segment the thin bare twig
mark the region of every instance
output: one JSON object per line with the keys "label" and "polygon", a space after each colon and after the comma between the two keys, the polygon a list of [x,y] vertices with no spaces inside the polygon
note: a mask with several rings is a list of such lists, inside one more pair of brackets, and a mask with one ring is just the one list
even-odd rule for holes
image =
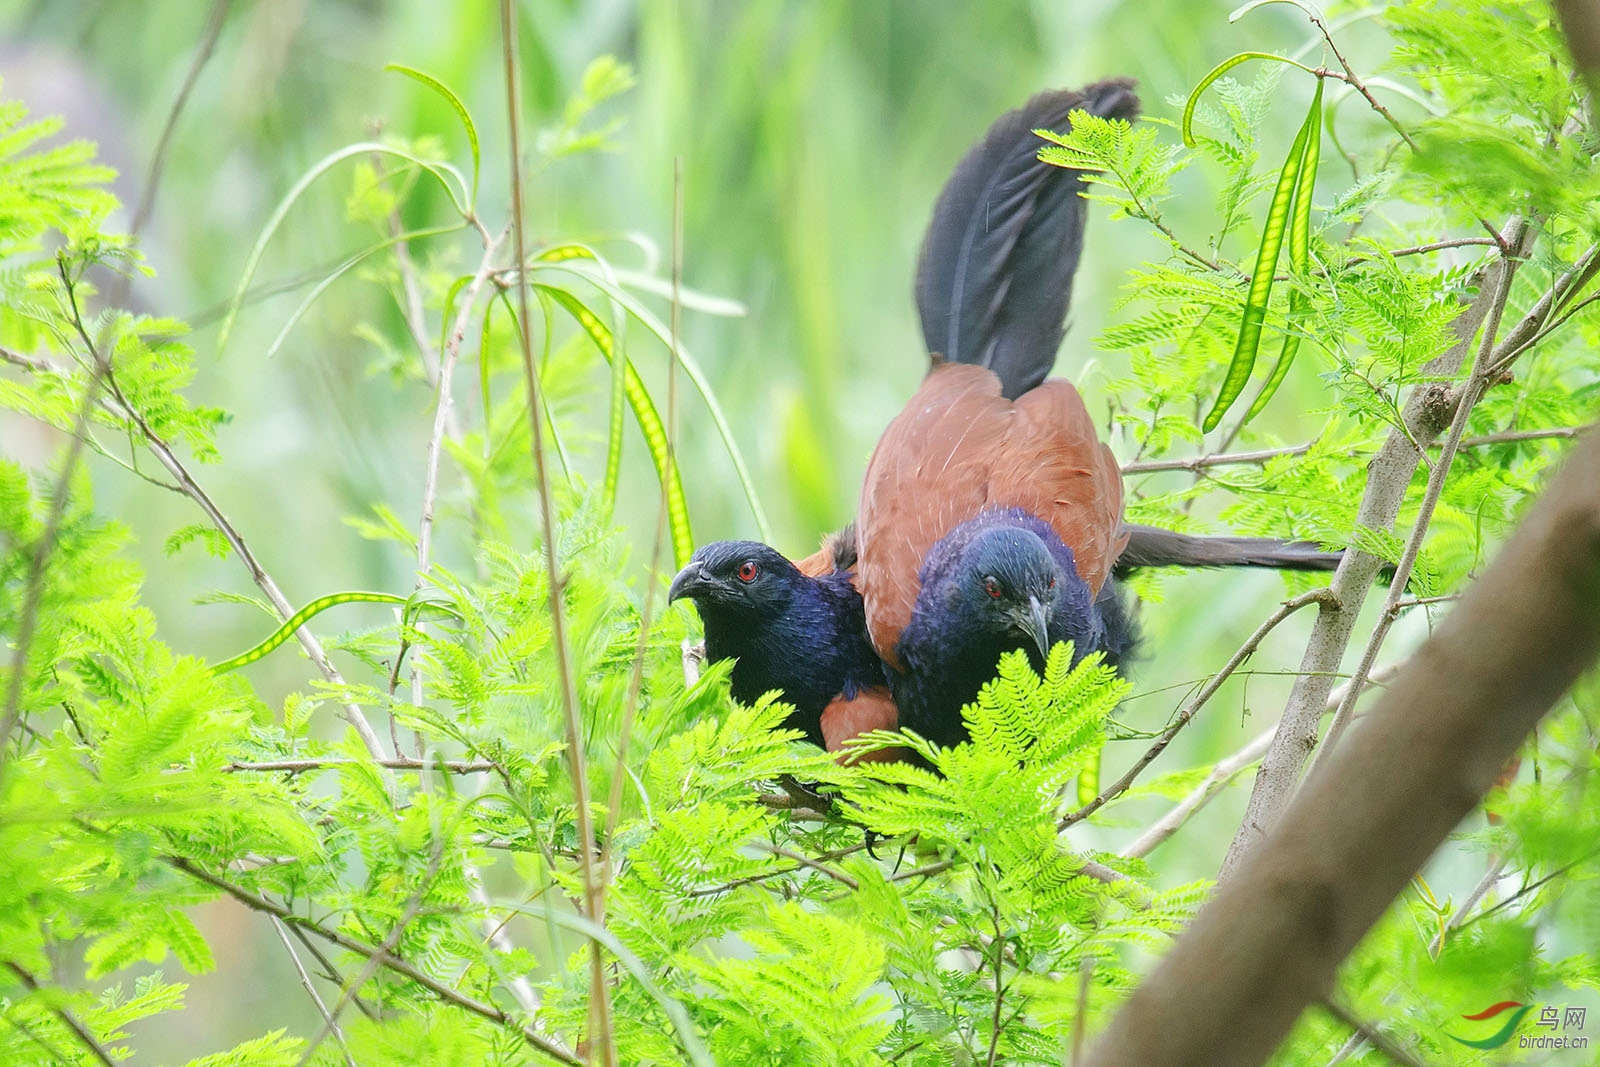
{"label": "thin bare twig", "polygon": [[[435,416],[427,447],[417,543],[417,574],[413,593],[420,593],[424,589],[431,566],[431,547],[440,460],[444,441],[448,435],[453,441],[459,439],[459,429],[455,427],[454,406],[451,388],[453,375],[470,317],[478,295],[492,270],[500,238],[487,242],[480,265],[462,296],[459,310],[436,368]],[[419,707],[424,700],[422,668],[418,659],[413,658],[410,674],[411,702]],[[425,331],[413,325],[414,340],[423,347],[425,365],[428,351]],[[404,635],[402,647],[396,659],[396,669],[409,641]],[[413,627],[420,632],[424,624],[419,619]],[[397,248],[404,249],[403,241]]]}
{"label": "thin bare twig", "polygon": [[986,1063],[988,1067],[995,1067],[998,1045],[1002,1028],[1001,1017],[1006,988],[1003,978],[1002,964],[1004,955],[1005,941],[998,904],[991,909],[994,934],[993,948],[994,952],[992,969],[994,988],[994,997],[991,1021],[991,1032]]}
{"label": "thin bare twig", "polygon": [[[603,881],[596,867],[595,842],[576,691],[563,606],[563,580],[557,556],[556,527],[551,496],[551,481],[544,451],[540,388],[532,354],[527,272],[520,269],[516,283],[521,326],[519,334],[528,404],[531,443],[539,500],[540,529],[547,582],[554,651],[567,745],[567,757],[574,795],[585,914],[597,928],[603,924]],[[513,237],[517,264],[527,264],[522,180],[516,13],[512,0],[500,0],[503,65],[507,97]],[[615,1067],[616,1058],[601,940],[591,935],[591,1031],[588,1044],[592,1054],[597,1049],[604,1067]]]}
{"label": "thin bare twig", "polygon": [[455,761],[422,759],[406,757],[387,758],[369,761],[342,757],[330,757],[232,763],[223,769],[228,772],[278,772],[303,773],[347,766],[374,765],[393,770],[441,771],[453,774],[489,773],[497,769],[495,763],[484,761]]}
{"label": "thin bare twig", "polygon": [[[194,478],[170,446],[119,389],[109,358],[103,356],[115,319],[108,321],[98,342],[89,336],[64,261],[58,261],[75,330],[90,354],[94,367],[78,414],[62,473],[71,474],[87,438],[87,414],[96,403],[104,403],[120,418],[132,423],[163,467],[175,478],[177,486],[171,486],[197,504],[223,536],[282,619],[288,619],[295,611],[237,531]],[[310,629],[304,625],[295,632],[297,640],[328,681],[336,686],[345,683]],[[347,702],[343,712],[375,759],[385,757],[379,739],[359,707]],[[18,655],[25,655],[33,624],[25,602],[19,625]],[[4,767],[5,749],[3,742],[12,727],[14,702],[8,695],[6,718],[0,724],[0,768]],[[50,367],[48,362],[6,351],[7,361],[36,370]],[[52,505],[53,522],[58,526],[65,503],[65,479]],[[46,554],[53,545],[55,528],[46,522],[48,539],[38,543]],[[9,688],[20,697],[21,669],[12,672]],[[102,401],[101,389],[109,390],[110,401]]]}
{"label": "thin bare twig", "polygon": [[759,841],[752,843],[757,847],[775,856],[790,860],[802,867],[815,871],[844,886],[851,890],[859,889],[859,883],[851,876],[836,870],[817,860],[790,849]]}
{"label": "thin bare twig", "polygon": [[306,991],[326,1026],[340,1048],[347,1067],[356,1067],[342,1030],[322,999],[291,941],[286,927],[280,919],[272,916],[271,921],[274,930],[288,954],[302,986]]}
{"label": "thin bare twig", "polygon": [[[1225,786],[1240,772],[1261,758],[1269,748],[1277,727],[1274,723],[1234,753],[1216,763],[1203,781],[1133,842],[1121,849],[1119,855],[1141,859],[1174,834],[1199,810],[1220,794]],[[1381,685],[1399,670],[1399,664],[1392,664],[1372,673],[1368,680],[1368,685]],[[1335,690],[1324,707],[1324,714],[1333,712],[1350,686],[1347,682]]]}
{"label": "thin bare twig", "polygon": [[1088,804],[1064,817],[1059,824],[1063,830],[1088,817],[1129,788],[1146,767],[1161,754],[1177,734],[1221,687],[1224,682],[1251,656],[1269,633],[1278,625],[1297,611],[1313,603],[1326,603],[1331,597],[1330,591],[1324,587],[1315,589],[1284,602],[1253,632],[1221,669],[1212,676],[1196,696],[1186,705],[1146,752],[1124,775],[1109,786]]}
{"label": "thin bare twig", "polygon": [[1402,1067],[1429,1067],[1426,1063],[1391,1039],[1375,1026],[1367,1022],[1330,997],[1323,1000],[1320,1006],[1335,1018],[1348,1027],[1385,1056]]}
{"label": "thin bare twig", "polygon": [[1459,448],[1474,448],[1500,444],[1552,439],[1573,439],[1589,427],[1559,427],[1530,430],[1511,430],[1465,438],[1459,444]]}
{"label": "thin bare twig", "polygon": [[[1395,258],[1428,253],[1463,247],[1478,246],[1499,247],[1500,243],[1495,237],[1470,237],[1444,240],[1427,244],[1386,251],[1388,256]],[[1353,257],[1346,265],[1366,261],[1369,257]]]}
{"label": "thin bare twig", "polygon": [[1282,456],[1293,456],[1305,454],[1314,446],[1314,442],[1308,442],[1300,445],[1238,453],[1218,452],[1195,457],[1130,462],[1122,465],[1122,474],[1127,475],[1171,471],[1199,472],[1210,467],[1227,465],[1260,464]]}
{"label": "thin bare twig", "polygon": [[1527,884],[1477,915],[1462,918],[1455,928],[1460,929],[1493,915],[1575,868],[1590,861],[1600,854],[1600,848],[1589,852],[1553,871],[1537,880]]}
{"label": "thin bare twig", "polygon": [[1507,859],[1502,855],[1495,855],[1485,873],[1430,943],[1428,947],[1429,955],[1436,959],[1448,935],[1463,925],[1467,918],[1502,876]]}
{"label": "thin bare twig", "polygon": [[[1127,475],[1174,471],[1198,472],[1216,466],[1262,464],[1279,457],[1305,455],[1315,446],[1315,442],[1307,442],[1299,445],[1237,453],[1218,452],[1192,457],[1130,462],[1121,466],[1122,474]],[[1522,430],[1509,430],[1463,438],[1459,443],[1458,448],[1477,448],[1501,444],[1552,439],[1572,439],[1587,428],[1580,426]],[[1358,450],[1352,449],[1344,454],[1352,457],[1360,454]],[[1441,447],[1438,443],[1429,443],[1430,450]]]}
{"label": "thin bare twig", "polygon": [[559,1043],[527,1026],[521,1024],[496,1007],[477,1000],[438,980],[402,958],[297,914],[286,907],[234,884],[205,870],[187,858],[174,855],[163,855],[159,858],[167,865],[221,892],[252,910],[275,917],[297,933],[303,931],[368,959],[377,958],[384,967],[413,981],[448,1003],[519,1033],[529,1045],[571,1067],[582,1067],[583,1061]]}
{"label": "thin bare twig", "polygon": [[11,736],[23,713],[21,705],[24,681],[27,676],[27,659],[32,643],[44,590],[45,573],[50,555],[53,551],[70,495],[70,482],[83,453],[89,418],[110,375],[110,359],[104,355],[116,318],[108,319],[98,344],[88,336],[78,309],[73,280],[64,255],[58,255],[57,264],[69,308],[92,361],[93,368],[74,416],[74,425],[44,524],[32,548],[17,627],[3,713],[0,717],[0,777],[4,776]]}
{"label": "thin bare twig", "polygon": [[1427,485],[1410,535],[1395,570],[1382,612],[1365,646],[1352,680],[1328,730],[1323,750],[1325,759],[1349,725],[1366,678],[1399,612],[1398,608],[1417,559],[1474,406],[1488,388],[1487,358],[1494,345],[1515,272],[1509,268],[1501,273],[1499,288],[1489,309],[1474,370],[1460,390],[1456,410],[1439,457],[1430,471]]}
{"label": "thin bare twig", "polygon": [[1331,50],[1343,69],[1337,70],[1321,66],[1312,71],[1319,77],[1326,77],[1348,84],[1366,100],[1371,108],[1380,115],[1414,152],[1418,147],[1413,139],[1388,109],[1378,101],[1364,81],[1355,73],[1337,47],[1320,17],[1307,11],[1308,18],[1320,29]]}
{"label": "thin bare twig", "polygon": [[[61,1003],[52,1002],[53,998],[44,998],[50,1010],[67,1026],[94,1057],[106,1067],[116,1067],[115,1062],[106,1048],[71,1010]],[[4,965],[32,992],[40,993],[45,989],[33,974],[15,962],[7,960]]]}
{"label": "thin bare twig", "polygon": [[[121,392],[112,373],[108,371],[107,383],[113,395],[135,425],[158,460],[170,473],[184,494],[197,504],[224,537],[282,620],[293,616],[295,609],[260,563],[241,535],[192,475],[170,446]],[[344,686],[344,679],[308,626],[303,625],[294,632],[298,641],[326,679],[335,686]],[[382,760],[386,756],[379,738],[359,706],[347,702],[343,707],[343,714],[374,758]]]}
{"label": "thin bare twig", "polygon": [[40,357],[33,356],[0,346],[0,362],[5,362],[34,373],[65,373],[59,367],[47,360]]}
{"label": "thin bare twig", "polygon": [[[383,964],[384,959],[392,956],[407,928],[419,913],[438,874],[443,857],[443,839],[436,834],[432,851],[427,868],[399,917],[374,955],[369,956],[358,973],[341,991],[340,996],[330,1011],[325,1012],[323,1025],[308,1043],[295,1067],[304,1067],[308,1064],[323,1040],[337,1028],[337,1018],[358,992],[372,977]],[[281,920],[274,918],[274,926],[281,926]]]}
{"label": "thin bare twig", "polygon": [[177,95],[169,111],[155,150],[131,225],[131,232],[136,235],[142,231],[150,216],[172,139],[180,116],[201,73],[211,56],[226,20],[231,0],[215,0],[192,61]]}

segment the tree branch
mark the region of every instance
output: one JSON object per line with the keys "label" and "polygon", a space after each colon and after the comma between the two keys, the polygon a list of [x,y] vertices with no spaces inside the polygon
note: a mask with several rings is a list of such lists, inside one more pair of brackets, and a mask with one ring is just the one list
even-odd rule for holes
{"label": "tree branch", "polygon": [[1389,1059],[1402,1067],[1428,1067],[1425,1063],[1374,1026],[1357,1016],[1338,1001],[1328,997],[1319,1005],[1331,1015],[1356,1033],[1357,1037],[1367,1042]]}
{"label": "tree branch", "polygon": [[[558,558],[552,488],[544,448],[541,412],[542,396],[531,348],[531,322],[527,270],[519,269],[516,285],[520,323],[519,335],[530,428],[530,446],[536,474],[541,535],[558,689],[564,719],[567,761],[573,790],[581,876],[584,893],[584,914],[596,928],[603,925],[603,877],[598,868],[579,708],[563,602],[563,580]],[[525,237],[520,138],[521,116],[517,62],[517,17],[513,0],[500,0],[501,44],[509,134],[511,222],[516,261],[520,269],[528,262]],[[591,968],[589,1044],[606,1067],[615,1067],[616,1057],[601,940],[592,934],[589,939]]]}
{"label": "tree branch", "polygon": [[343,1032],[318,992],[290,939],[287,928],[280,918],[272,917],[270,921],[285,949],[304,989],[323,1020],[324,1024],[339,1046],[347,1067],[357,1067],[349,1050]]}
{"label": "tree branch", "polygon": [[1346,695],[1336,712],[1326,738],[1326,749],[1331,749],[1347,727],[1363,688],[1363,684],[1399,612],[1399,607],[1464,433],[1473,408],[1489,386],[1487,359],[1499,327],[1500,316],[1508,299],[1514,271],[1508,270],[1501,275],[1501,286],[1483,329],[1483,337],[1473,371],[1458,392],[1455,413],[1439,458],[1430,469],[1427,485],[1410,535],[1395,569],[1382,611],[1366,644]]}
{"label": "tree branch", "polygon": [[371,763],[386,769],[428,771],[437,770],[455,774],[487,773],[497,770],[495,763],[480,761],[457,761],[418,759],[403,757],[370,761],[358,760],[345,757],[328,757],[249,762],[235,762],[222,769],[228,772],[279,772],[302,773],[346,766],[353,766]]}
{"label": "tree branch", "polygon": [[1322,587],[1303,594],[1283,603],[1246,640],[1223,667],[1211,677],[1193,700],[1180,711],[1173,721],[1157,738],[1155,742],[1124,775],[1105,789],[1090,803],[1064,817],[1058,826],[1063,830],[1086,818],[1129,788],[1140,773],[1162,753],[1176,735],[1220,688],[1225,681],[1253,654],[1261,642],[1276,626],[1298,610],[1313,603],[1325,604],[1331,595],[1327,587]]}
{"label": "tree branch", "polygon": [[450,1004],[514,1030],[531,1046],[569,1067],[582,1067],[583,1061],[563,1046],[528,1026],[522,1025],[494,1006],[476,1000],[447,985],[389,951],[355,939],[338,930],[325,927],[284,907],[206,871],[184,856],[162,855],[161,860],[169,866],[221,892],[250,909],[276,918],[294,930],[307,932],[367,959],[377,959],[382,966],[415,982]]}
{"label": "tree branch", "polygon": [[149,219],[163,172],[167,155],[179,118],[202,71],[210,59],[225,23],[231,0],[215,0],[190,66],[165,120],[130,227],[131,235],[141,233]]}
{"label": "tree branch", "polygon": [[[115,1061],[105,1047],[76,1015],[63,1004],[54,1001],[54,997],[42,997],[49,1008],[74,1034],[93,1056],[106,1067],[116,1067]],[[34,994],[42,993],[44,988],[34,975],[16,963],[8,960],[4,965]]]}
{"label": "tree branch", "polygon": [[1584,438],[1499,555],[1411,660],[1376,706],[1314,773],[1260,846],[1251,850],[1153,973],[1116,1016],[1087,1058],[1092,1067],[1140,1064],[1246,1065],[1262,1063],[1305,1007],[1327,995],[1339,963],[1379,918],[1431,853],[1492,786],[1503,766],[1541,718],[1600,651],[1600,435]]}
{"label": "tree branch", "polygon": [[[1378,557],[1356,549],[1347,549],[1330,585],[1334,600],[1320,610],[1271,748],[1263,759],[1242,821],[1223,862],[1220,878],[1227,880],[1254,841],[1266,832],[1292,796],[1303,765],[1317,743],[1320,718],[1361,609],[1383,562]],[[1393,429],[1369,466],[1369,479],[1356,518],[1361,527],[1386,530],[1392,528],[1422,454],[1413,442],[1429,443],[1444,429],[1454,411],[1448,407],[1449,387],[1437,383],[1414,388],[1401,415],[1404,426]],[[1457,374],[1493,304],[1503,299],[1518,260],[1504,256],[1486,267],[1475,299],[1453,323],[1457,342],[1422,368],[1425,377],[1444,378]],[[1502,235],[1519,255],[1532,238],[1532,228],[1520,218],[1512,218]]]}

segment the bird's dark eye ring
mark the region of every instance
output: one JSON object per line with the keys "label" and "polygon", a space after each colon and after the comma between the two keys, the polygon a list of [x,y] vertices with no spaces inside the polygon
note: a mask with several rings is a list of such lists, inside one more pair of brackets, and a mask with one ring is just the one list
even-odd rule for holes
{"label": "bird's dark eye ring", "polygon": [[749,583],[755,580],[759,572],[759,568],[756,562],[752,560],[747,560],[741,564],[736,573],[738,578],[745,583]]}
{"label": "bird's dark eye ring", "polygon": [[999,599],[1002,595],[1002,590],[999,582],[992,576],[985,576],[983,579],[983,587],[988,596],[993,599]]}

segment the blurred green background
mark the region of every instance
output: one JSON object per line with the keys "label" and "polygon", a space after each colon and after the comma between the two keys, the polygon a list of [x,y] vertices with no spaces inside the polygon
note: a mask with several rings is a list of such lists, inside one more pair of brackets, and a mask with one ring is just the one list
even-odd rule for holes
{"label": "blurred green background", "polygon": [[[638,84],[597,116],[620,121],[612,150],[556,160],[530,182],[530,237],[591,242],[620,265],[664,275],[670,250],[674,157],[684,164],[686,285],[743,304],[742,318],[686,313],[683,338],[713,383],[761,490],[780,548],[797,554],[849,518],[869,449],[927,365],[909,294],[916,250],[935,194],[959,156],[996,116],[1039,89],[1124,74],[1137,78],[1148,116],[1174,121],[1191,86],[1222,58],[1245,49],[1292,52],[1312,37],[1300,12],[1274,6],[1230,26],[1231,1],[940,3],[596,0],[522,3],[520,31],[529,126],[553,126],[591,60],[608,53],[634,66]],[[375,134],[437,138],[463,167],[467,145],[449,106],[415,82],[381,69],[391,61],[425,70],[458,91],[477,120],[484,144],[484,215],[494,229],[505,215],[506,131],[497,6],[372,0],[238,0],[178,124],[143,245],[156,277],[135,283],[140,308],[193,321],[199,368],[193,396],[234,414],[220,435],[224,463],[198,473],[295,603],[338,589],[410,590],[415,561],[393,544],[364,540],[342,520],[383,503],[414,524],[431,410],[430,390],[394,372],[383,344],[406,345],[399,314],[383,288],[354,275],[336,284],[269,360],[267,347],[314,278],[373,237],[345,219],[348,167],[313,187],[270,246],[256,285],[300,288],[249,304],[224,353],[217,353],[217,322],[265,219],[292,184],[322,156]],[[68,134],[100,141],[126,204],[137,202],[156,143],[214,6],[201,0],[0,2],[0,69],[4,95],[68,117]],[[163,638],[180,650],[218,659],[254,644],[270,627],[246,607],[195,603],[211,590],[253,591],[235,563],[190,551],[168,559],[162,540],[196,518],[188,502],[99,464],[98,506],[133,526]],[[1144,605],[1148,652],[1123,719],[1159,729],[1193,683],[1224,660],[1284,594],[1275,576],[1194,574],[1164,581],[1162,602]],[[1060,373],[1080,381],[1096,403],[1097,366],[1117,360],[1091,342],[1113,318],[1127,267],[1168,253],[1145,229],[1094,209]],[[701,403],[683,391],[680,451],[697,539],[756,536],[756,526]],[[1278,715],[1289,678],[1238,675],[1159,765],[1167,771],[1230,753]],[[208,1048],[310,1010],[267,998],[287,965],[268,955],[273,980],[223,996],[211,982],[173,1051]],[[1153,858],[1164,882],[1211,876],[1242,806],[1242,789]],[[634,436],[622,486],[641,570],[657,509],[654,476]],[[1165,211],[1175,229],[1203,243],[1213,214],[1216,175],[1197,162]],[[1319,428],[1317,381],[1309,370],[1292,376],[1268,423],[1285,440],[1305,440]],[[1267,154],[1287,150],[1310,87],[1284,78],[1284,102],[1261,137]],[[1304,646],[1309,614],[1274,632],[1254,661],[1264,671],[1293,669]],[[0,419],[0,450],[40,464],[56,443],[36,426]],[[475,236],[415,245],[418,263],[469,272],[479,257]],[[269,700],[306,684],[300,663],[286,650],[252,671]],[[573,436],[603,434],[606,378],[597,365],[585,406],[567,410]],[[666,353],[636,332],[629,345],[659,400]],[[1360,23],[1342,34],[1370,71],[1386,50]],[[440,558],[467,569],[460,525],[443,529]],[[254,958],[241,916],[239,957],[215,945],[224,972]],[[408,203],[407,225],[430,222],[427,195]],[[1107,766],[1120,770],[1143,744],[1112,746]],[[1163,809],[1149,801],[1128,806],[1130,826]]]}

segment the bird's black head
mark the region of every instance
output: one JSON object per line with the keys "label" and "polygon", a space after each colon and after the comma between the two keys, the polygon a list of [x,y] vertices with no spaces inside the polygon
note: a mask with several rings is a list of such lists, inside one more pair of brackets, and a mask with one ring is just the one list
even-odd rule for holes
{"label": "bird's black head", "polygon": [[1047,657],[1050,643],[1050,622],[1061,587],[1061,568],[1042,539],[1030,529],[1004,526],[985,529],[963,546],[946,578],[945,594],[958,602],[951,605],[966,624],[987,634],[1016,641],[1022,647],[1036,648],[1042,657]]}
{"label": "bird's black head", "polygon": [[669,588],[668,602],[683,598],[694,600],[704,619],[713,614],[724,616],[770,616],[785,607],[795,591],[796,580],[803,577],[794,565],[772,548],[759,542],[739,541],[721,541],[704,545],[693,554],[689,563],[676,575]]}

